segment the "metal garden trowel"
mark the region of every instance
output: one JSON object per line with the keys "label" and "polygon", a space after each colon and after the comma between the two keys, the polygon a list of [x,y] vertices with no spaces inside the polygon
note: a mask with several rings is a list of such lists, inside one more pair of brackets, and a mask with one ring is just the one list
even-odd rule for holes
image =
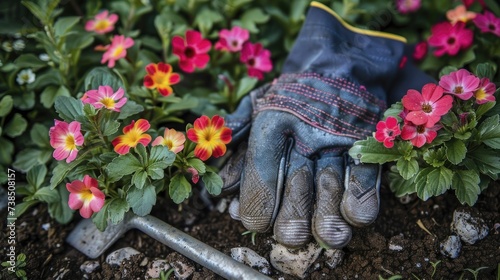
{"label": "metal garden trowel", "polygon": [[139,230],[176,251],[227,279],[271,279],[248,266],[236,261],[229,256],[160,220],[159,219],[149,215],[143,217],[132,214],[127,214],[122,222],[116,225],[109,224],[104,232],[100,232],[90,219],[86,219],[81,221],[68,236],[66,241],[78,250],[90,258],[97,258],[116,241],[124,235],[129,230],[134,228]]}

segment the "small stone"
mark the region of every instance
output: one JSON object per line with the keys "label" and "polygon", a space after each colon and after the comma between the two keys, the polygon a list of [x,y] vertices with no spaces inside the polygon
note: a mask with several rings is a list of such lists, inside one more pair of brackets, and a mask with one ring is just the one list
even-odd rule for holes
{"label": "small stone", "polygon": [[253,268],[257,269],[262,273],[267,275],[271,275],[270,265],[268,261],[263,257],[258,254],[254,251],[249,248],[245,247],[231,248],[231,257],[237,261],[245,264]]}
{"label": "small stone", "polygon": [[453,220],[451,226],[451,231],[457,234],[463,242],[471,245],[487,236],[489,232],[489,229],[484,220],[478,217],[473,217],[470,212],[465,209],[456,209],[453,214]]}
{"label": "small stone", "polygon": [[324,254],[327,260],[324,262],[332,269],[333,269],[340,265],[342,261],[345,254],[341,249],[329,249],[325,251]]}
{"label": "small stone", "polygon": [[407,242],[405,240],[403,234],[398,235],[394,236],[389,240],[389,246],[388,244],[389,250],[396,251],[401,251],[404,249]]}
{"label": "small stone", "polygon": [[462,246],[462,244],[459,237],[455,235],[449,235],[445,240],[440,243],[440,250],[441,254],[447,257],[454,259],[458,257],[460,253]]}
{"label": "small stone", "polygon": [[106,257],[106,261],[109,265],[113,265],[120,266],[122,262],[122,261],[130,259],[131,257],[135,255],[140,254],[140,252],[130,247],[124,247],[126,248],[119,249],[111,253]]}
{"label": "small stone", "polygon": [[194,271],[194,267],[191,266],[184,263],[180,261],[177,261],[169,264],[174,268],[174,272],[175,276],[179,279],[186,279],[190,277],[193,273]]}
{"label": "small stone", "polygon": [[154,278],[159,278],[162,271],[167,271],[170,269],[170,265],[168,264],[166,260],[162,259],[156,259],[151,263],[151,267],[148,269],[147,273],[147,277]]}
{"label": "small stone", "polygon": [[45,229],[43,230],[48,231],[50,227],[50,223],[45,223],[41,225],[42,229]]}
{"label": "small stone", "polygon": [[217,204],[215,208],[216,208],[216,210],[220,213],[224,213],[226,210],[228,206],[228,199],[224,198],[222,198]]}
{"label": "small stone", "polygon": [[139,266],[144,267],[142,266],[147,266],[149,262],[149,260],[146,256],[141,262],[139,265]]}
{"label": "small stone", "polygon": [[99,261],[86,261],[80,266],[80,270],[84,273],[89,274],[96,270],[96,269],[100,267],[100,265]]}
{"label": "small stone", "polygon": [[231,202],[229,206],[229,207],[228,211],[233,220],[241,220],[239,213],[239,207],[240,205],[239,200],[236,196]]}
{"label": "small stone", "polygon": [[270,253],[270,260],[273,267],[284,273],[290,274],[298,277],[302,278],[306,277],[307,272],[310,267],[316,260],[320,254],[323,249],[315,243],[311,243],[306,247],[298,249],[289,249],[284,246],[280,244],[273,244],[272,249]]}

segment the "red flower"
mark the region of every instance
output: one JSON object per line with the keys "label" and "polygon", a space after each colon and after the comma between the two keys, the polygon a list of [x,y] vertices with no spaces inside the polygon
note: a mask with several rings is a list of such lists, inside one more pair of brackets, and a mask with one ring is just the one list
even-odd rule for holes
{"label": "red flower", "polygon": [[384,121],[379,121],[376,127],[377,130],[374,137],[377,141],[382,142],[386,148],[392,148],[394,145],[393,141],[397,136],[401,134],[401,131],[399,126],[398,121],[395,117],[389,116],[384,123]]}
{"label": "red flower", "polygon": [[185,39],[180,36],[174,36],[172,40],[173,50],[173,54],[179,57],[179,67],[184,71],[190,73],[194,72],[195,68],[204,68],[208,63],[210,59],[208,52],[211,48],[211,43],[209,40],[202,38],[201,33],[197,31],[192,30],[188,30],[185,35]]}
{"label": "red flower", "polygon": [[437,131],[442,127],[438,125],[429,128],[422,125],[416,125],[410,122],[405,122],[401,132],[401,138],[404,140],[408,140],[416,147],[420,148],[426,143],[431,143],[435,139],[437,135]]}
{"label": "red flower", "polygon": [[421,60],[426,56],[428,48],[428,45],[426,41],[422,41],[416,45],[413,54],[413,58],[417,61]]}
{"label": "red flower", "polygon": [[187,132],[187,138],[197,144],[194,151],[195,156],[204,161],[211,157],[218,158],[226,153],[226,145],[232,140],[232,130],[224,125],[225,123],[223,118],[215,114],[211,119],[208,116],[204,115],[195,120],[193,128],[190,128]]}
{"label": "red flower", "polygon": [[416,125],[424,125],[427,127],[433,127],[440,119],[444,115],[452,108],[453,98],[449,95],[443,96],[444,89],[436,84],[430,83],[423,86],[421,95],[418,91],[412,89],[408,90],[407,94],[402,98],[402,103],[405,109],[410,110],[406,116],[405,120],[410,121]]}
{"label": "red flower", "polygon": [[166,64],[162,62],[157,63],[159,64],[152,63],[148,64],[145,68],[148,74],[144,78],[143,84],[146,88],[153,89],[157,89],[159,93],[163,96],[169,96],[173,92],[172,85],[179,83],[180,79],[180,75],[172,72],[172,68],[170,64]]}
{"label": "red flower", "polygon": [[139,143],[146,147],[150,143],[151,139],[151,135],[144,133],[151,127],[148,121],[144,119],[140,119],[136,121],[132,120],[131,124],[124,127],[123,130],[124,134],[116,137],[112,142],[115,152],[121,155],[129,153],[130,148],[136,147]]}
{"label": "red flower", "polygon": [[465,22],[457,22],[454,26],[449,22],[443,22],[435,25],[431,28],[431,35],[428,40],[429,45],[435,47],[434,55],[439,57],[445,54],[452,56],[456,55],[460,50],[467,49],[472,45],[473,41],[473,32],[470,30],[465,28]]}
{"label": "red flower", "polygon": [[260,43],[253,44],[249,42],[245,42],[243,46],[240,57],[240,61],[246,64],[249,77],[255,77],[259,79],[263,79],[263,72],[270,72],[273,67],[272,63],[270,59],[271,54],[269,50],[263,48]]}

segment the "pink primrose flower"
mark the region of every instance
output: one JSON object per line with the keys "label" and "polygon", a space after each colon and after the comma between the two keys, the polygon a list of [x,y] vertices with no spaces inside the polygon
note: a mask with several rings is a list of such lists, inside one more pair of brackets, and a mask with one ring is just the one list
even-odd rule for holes
{"label": "pink primrose flower", "polygon": [[247,68],[248,75],[251,77],[255,77],[259,79],[263,79],[263,72],[270,72],[273,67],[272,63],[270,59],[271,55],[270,50],[264,49],[260,43],[253,44],[249,42],[244,43],[242,48],[240,57],[240,61],[246,64]]}
{"label": "pink primrose flower", "polygon": [[218,50],[233,52],[237,52],[241,50],[243,45],[249,38],[249,31],[238,26],[234,26],[231,30],[223,29],[219,32],[219,41],[215,45],[215,49]]}
{"label": "pink primrose flower", "polygon": [[456,55],[461,50],[467,49],[472,45],[473,41],[473,32],[465,27],[465,23],[461,22],[457,22],[454,26],[449,22],[442,22],[435,25],[431,28],[431,35],[428,40],[429,45],[435,48],[434,55],[439,57],[445,54],[452,56]]}
{"label": "pink primrose flower", "polygon": [[114,25],[117,21],[118,19],[118,15],[114,14],[109,14],[108,10],[105,10],[95,16],[93,20],[90,20],[86,22],[85,26],[85,30],[89,32],[93,31],[99,34],[104,34],[113,31],[114,27]]}
{"label": "pink primrose flower", "polygon": [[378,141],[383,143],[386,148],[392,148],[394,145],[394,139],[402,133],[399,126],[398,121],[395,117],[390,116],[384,121],[379,121],[376,127],[376,131],[374,137]]}
{"label": "pink primrose flower", "polygon": [[421,5],[421,0],[396,0],[396,7],[398,11],[402,14],[406,14],[414,12],[420,9]]}
{"label": "pink primrose flower", "polygon": [[402,99],[403,107],[408,110],[405,120],[410,121],[416,125],[423,125],[427,127],[433,127],[440,119],[444,115],[452,108],[453,98],[449,95],[443,95],[443,88],[432,83],[430,83],[423,86],[421,95],[417,90],[410,89]]}
{"label": "pink primrose flower", "polygon": [[172,40],[173,50],[173,54],[179,57],[179,67],[185,72],[190,73],[194,72],[196,68],[202,69],[207,65],[210,59],[209,55],[207,54],[210,50],[212,45],[210,41],[203,38],[200,32],[193,30],[188,30],[185,34],[185,38],[178,36],[174,36]]}
{"label": "pink primrose flower", "polygon": [[90,218],[93,213],[99,212],[102,208],[105,202],[105,196],[103,192],[98,188],[98,181],[88,175],[84,175],[83,181],[77,180],[66,184],[66,189],[70,192],[69,197],[68,203],[69,207],[73,210],[79,210],[80,214],[83,218]]}
{"label": "pink primrose flower", "polygon": [[162,136],[158,136],[152,143],[153,146],[160,145],[162,145],[168,147],[168,149],[176,154],[180,152],[184,148],[184,144],[186,140],[185,136],[182,132],[178,132],[174,129],[165,129],[163,138]]}
{"label": "pink primrose flower", "polygon": [[464,5],[460,5],[455,8],[448,11],[447,11],[446,15],[448,20],[454,25],[456,23],[460,21],[465,23],[475,18],[476,17],[476,13],[475,12],[467,11],[466,7]]}
{"label": "pink primrose flower", "polygon": [[124,95],[124,90],[120,87],[115,93],[111,87],[106,85],[107,86],[99,86],[97,90],[90,90],[85,93],[81,100],[84,103],[92,104],[97,109],[104,107],[107,109],[118,112],[120,112],[120,108],[126,103],[127,99]]}
{"label": "pink primrose flower", "polygon": [[68,163],[74,160],[78,153],[78,146],[82,146],[84,142],[84,138],[80,130],[81,129],[81,125],[78,121],[74,121],[68,124],[68,123],[57,120],[55,120],[55,125],[49,129],[50,144],[55,150],[53,153],[53,157],[57,160],[61,160],[66,159],[67,164]]}
{"label": "pink primrose flower", "polygon": [[401,134],[401,138],[404,140],[410,140],[413,146],[420,148],[426,143],[430,143],[437,137],[437,131],[441,128],[440,124],[429,128],[424,125],[416,125],[411,122],[405,122],[402,129]]}
{"label": "pink primrose flower", "polygon": [[489,102],[495,101],[495,97],[494,94],[496,90],[496,88],[495,84],[491,82],[488,78],[482,78],[480,82],[479,87],[474,93],[474,95],[476,99],[476,103],[479,104],[483,104]]}
{"label": "pink primrose flower", "polygon": [[500,37],[500,18],[498,18],[492,13],[488,11],[485,11],[484,14],[478,14],[474,20],[473,21],[477,28],[479,28],[482,33],[491,33],[497,36],[498,37]]}
{"label": "pink primrose flower", "polygon": [[438,84],[443,88],[445,93],[449,93],[463,100],[467,100],[471,98],[476,90],[479,88],[480,79],[465,69],[461,69],[450,73],[450,74],[442,76]]}
{"label": "pink primrose flower", "polygon": [[111,44],[103,47],[97,48],[95,49],[106,50],[102,58],[101,63],[104,64],[108,61],[108,67],[112,69],[115,65],[115,62],[120,59],[126,57],[127,53],[127,49],[133,46],[135,42],[132,38],[126,37],[122,35],[115,35],[112,40]]}

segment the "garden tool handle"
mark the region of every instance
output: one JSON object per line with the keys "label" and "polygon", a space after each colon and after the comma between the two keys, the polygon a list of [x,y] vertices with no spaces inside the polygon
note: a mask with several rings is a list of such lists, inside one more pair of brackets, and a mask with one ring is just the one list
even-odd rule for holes
{"label": "garden tool handle", "polygon": [[132,227],[140,230],[153,238],[201,265],[211,270],[217,274],[227,279],[271,279],[248,266],[233,259],[229,256],[204,243],[193,237],[175,228],[161,220],[150,215],[144,216],[138,216],[134,215],[130,220]]}

